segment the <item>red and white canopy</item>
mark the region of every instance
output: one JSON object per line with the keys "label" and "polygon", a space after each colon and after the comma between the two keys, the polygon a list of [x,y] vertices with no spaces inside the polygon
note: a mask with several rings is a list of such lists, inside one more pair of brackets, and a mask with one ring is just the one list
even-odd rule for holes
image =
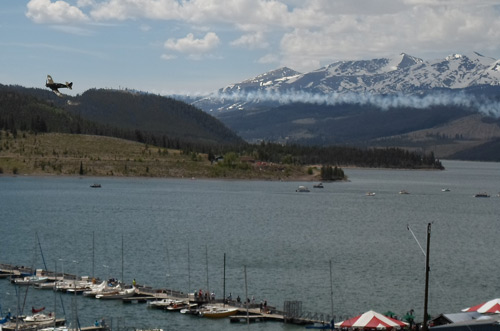
{"label": "red and white canopy", "polygon": [[485,314],[489,314],[500,313],[500,299],[497,298],[475,306],[468,308],[462,310],[462,311],[467,312],[476,312]]}
{"label": "red and white canopy", "polygon": [[371,310],[361,315],[335,324],[336,327],[343,328],[354,328],[377,329],[390,329],[394,328],[398,329],[404,327],[408,325],[407,323],[395,319],[381,314]]}

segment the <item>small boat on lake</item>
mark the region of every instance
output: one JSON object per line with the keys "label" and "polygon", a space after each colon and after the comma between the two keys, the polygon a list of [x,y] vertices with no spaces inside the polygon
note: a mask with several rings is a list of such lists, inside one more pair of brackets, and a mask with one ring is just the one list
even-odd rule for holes
{"label": "small boat on lake", "polygon": [[313,188],[324,188],[323,184],[322,183],[318,183],[318,184],[313,185]]}
{"label": "small boat on lake", "polygon": [[89,186],[92,188],[101,188],[101,184],[95,183]]}
{"label": "small boat on lake", "polygon": [[399,194],[406,195],[407,194],[411,194],[409,192],[405,190],[401,190],[400,192],[399,190]]}
{"label": "small boat on lake", "polygon": [[474,195],[474,197],[479,198],[488,198],[491,196],[485,192],[480,192],[482,193],[478,193]]}
{"label": "small boat on lake", "polygon": [[300,185],[296,191],[297,192],[310,192],[310,190],[305,186],[301,185],[301,187]]}
{"label": "small boat on lake", "polygon": [[448,188],[444,188],[440,191],[445,192],[450,192],[450,189]]}
{"label": "small boat on lake", "polygon": [[370,191],[366,193],[366,196],[375,196],[375,194],[377,193],[373,192]]}

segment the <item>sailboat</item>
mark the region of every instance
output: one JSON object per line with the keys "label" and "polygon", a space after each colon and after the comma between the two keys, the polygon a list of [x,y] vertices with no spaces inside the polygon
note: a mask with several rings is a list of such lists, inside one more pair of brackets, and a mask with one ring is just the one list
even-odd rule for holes
{"label": "sailboat", "polygon": [[221,305],[209,305],[202,307],[200,310],[200,315],[204,317],[211,318],[221,318],[228,317],[234,315],[238,312],[238,308],[225,307]]}

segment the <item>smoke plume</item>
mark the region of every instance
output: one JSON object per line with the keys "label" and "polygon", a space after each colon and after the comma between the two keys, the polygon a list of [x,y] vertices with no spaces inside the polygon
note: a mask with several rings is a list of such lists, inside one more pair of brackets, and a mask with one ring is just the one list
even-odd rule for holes
{"label": "smoke plume", "polygon": [[500,117],[500,102],[492,100],[485,96],[478,96],[460,91],[461,92],[438,92],[421,95],[384,95],[365,93],[340,93],[336,92],[327,94],[323,94],[300,91],[277,92],[273,91],[262,91],[245,91],[226,93],[219,93],[212,97],[235,102],[275,102],[280,104],[301,103],[308,103],[322,105],[329,105],[333,106],[343,104],[372,105],[383,110],[387,110],[393,108],[410,108],[421,109],[440,106],[466,108],[480,112],[488,116]]}

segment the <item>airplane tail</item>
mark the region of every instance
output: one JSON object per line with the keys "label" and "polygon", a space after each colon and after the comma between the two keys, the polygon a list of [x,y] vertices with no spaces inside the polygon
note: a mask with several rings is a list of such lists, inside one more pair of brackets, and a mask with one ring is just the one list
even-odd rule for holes
{"label": "airplane tail", "polygon": [[70,89],[72,89],[73,82],[72,84],[72,82],[70,83],[66,82],[67,87]]}

